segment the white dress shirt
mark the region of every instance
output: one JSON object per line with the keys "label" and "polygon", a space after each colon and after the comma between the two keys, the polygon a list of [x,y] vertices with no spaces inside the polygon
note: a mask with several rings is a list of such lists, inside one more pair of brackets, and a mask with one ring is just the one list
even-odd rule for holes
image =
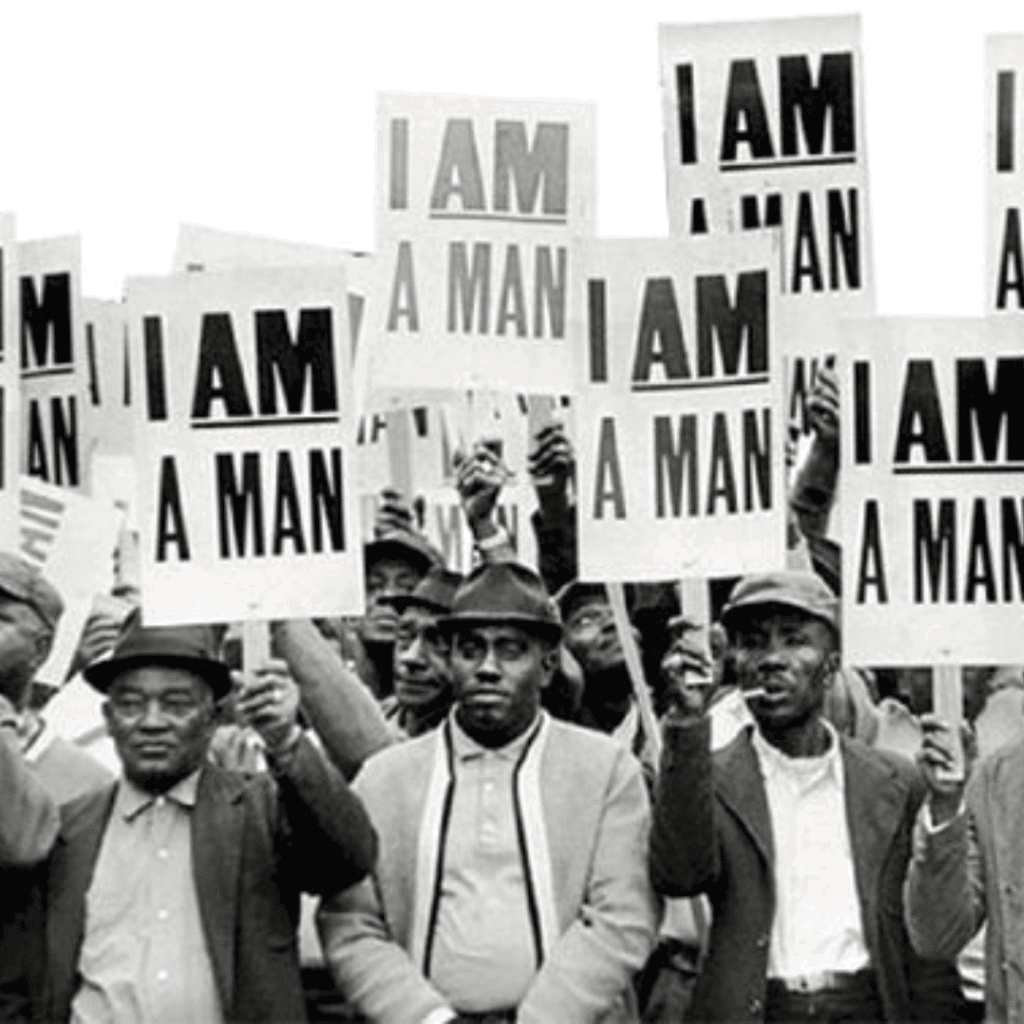
{"label": "white dress shirt", "polygon": [[822,720],[832,741],[826,754],[816,757],[791,758],[767,742],[755,727],[752,738],[767,796],[774,842],[776,903],[769,948],[768,977],[791,978],[826,971],[853,972],[871,965],[864,939],[846,812],[843,763],[838,735],[829,722]]}

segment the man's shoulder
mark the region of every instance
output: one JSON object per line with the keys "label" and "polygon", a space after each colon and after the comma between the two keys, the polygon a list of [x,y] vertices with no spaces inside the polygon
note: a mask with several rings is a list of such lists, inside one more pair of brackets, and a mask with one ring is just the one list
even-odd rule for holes
{"label": "man's shoulder", "polygon": [[437,744],[441,740],[436,729],[414,737],[395,742],[375,752],[365,761],[356,777],[356,790],[363,790],[387,783],[398,777],[406,777],[417,770],[421,766],[428,765],[435,754]]}
{"label": "man's shoulder", "polygon": [[612,760],[626,751],[623,744],[606,733],[567,721],[549,716],[548,721],[549,734],[546,743],[603,759]]}
{"label": "man's shoulder", "polygon": [[972,775],[972,781],[976,779],[975,787],[982,786],[987,789],[999,789],[1009,787],[1015,791],[1024,787],[1024,742],[1017,739],[998,747],[978,762]]}

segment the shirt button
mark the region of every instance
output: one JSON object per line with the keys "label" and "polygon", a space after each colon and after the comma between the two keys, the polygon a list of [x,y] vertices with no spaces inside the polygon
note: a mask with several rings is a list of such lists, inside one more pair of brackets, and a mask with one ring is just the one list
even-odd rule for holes
{"label": "shirt button", "polygon": [[758,998],[751,998],[748,1003],[748,1012],[752,1014],[756,1014],[760,1013],[763,1007],[762,1001]]}

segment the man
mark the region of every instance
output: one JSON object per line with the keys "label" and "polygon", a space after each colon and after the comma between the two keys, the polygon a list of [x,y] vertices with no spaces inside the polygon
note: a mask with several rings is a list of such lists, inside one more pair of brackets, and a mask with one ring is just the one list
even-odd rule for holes
{"label": "man", "polygon": [[451,641],[451,668],[456,704],[442,728],[387,749],[369,760],[355,783],[380,834],[382,854],[375,878],[322,905],[320,924],[325,953],[343,990],[372,1024],[440,1024],[447,1021],[517,1022],[523,1024],[635,1020],[629,981],[650,951],[658,909],[647,879],[644,847],[650,813],[639,765],[624,749],[600,734],[554,720],[540,709],[540,695],[555,669],[562,626],[538,576],[515,562],[478,567],[457,592],[451,614],[440,622]]}
{"label": "man", "polygon": [[954,957],[985,923],[985,1020],[995,1022],[1024,1020],[1024,912],[1021,901],[1024,877],[1024,744],[1018,739],[998,748],[976,765],[966,786],[954,773],[954,747],[949,727],[932,714],[921,718],[924,734],[920,760],[928,785],[928,796],[915,827],[914,854],[907,876],[907,923],[915,948],[924,957]]}
{"label": "man", "polygon": [[249,776],[228,772],[208,762],[207,750],[216,722],[216,704],[232,686],[226,666],[215,658],[213,632],[209,627],[145,628],[133,623],[108,659],[86,670],[86,679],[106,696],[104,715],[125,773],[122,781],[66,807],[60,836],[49,863],[47,914],[47,986],[40,1018],[49,1022],[133,1024],[137,1022],[305,1020],[295,934],[300,889],[329,895],[362,878],[375,860],[375,836],[360,803],[294,722],[294,701],[284,714],[279,681],[271,674],[247,685],[238,702],[239,713],[261,733],[271,772]]}
{"label": "man", "polygon": [[736,586],[723,613],[738,682],[756,722],[712,758],[705,688],[681,688],[668,720],[651,843],[651,875],[656,891],[675,897],[706,892],[714,909],[709,952],[696,988],[689,1020],[899,1021],[913,1019],[911,954],[901,915],[903,877],[910,852],[910,827],[923,793],[912,763],[841,737],[823,717],[824,695],[840,661],[837,599],[819,577],[811,572],[777,572],[744,577]]}
{"label": "man", "polygon": [[385,700],[382,709],[397,738],[417,736],[439,725],[447,715],[453,702],[448,640],[439,627],[439,619],[450,612],[456,591],[462,580],[461,574],[434,566],[410,594],[396,596],[391,602],[399,616],[395,637],[394,660],[394,695]]}

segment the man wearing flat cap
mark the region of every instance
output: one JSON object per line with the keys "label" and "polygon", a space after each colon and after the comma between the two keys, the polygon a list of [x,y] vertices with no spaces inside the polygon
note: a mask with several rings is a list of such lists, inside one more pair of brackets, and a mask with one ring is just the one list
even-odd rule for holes
{"label": "man wearing flat cap", "polygon": [[294,710],[271,685],[248,685],[238,704],[264,739],[271,772],[250,776],[224,770],[208,762],[207,750],[215,724],[215,706],[232,688],[228,670],[216,657],[213,630],[206,626],[147,628],[132,623],[108,659],[89,666],[84,676],[105,698],[104,715],[123,767],[122,781],[65,807],[61,831],[48,865],[45,995],[39,1018],[48,1022],[123,1024],[305,1019],[295,933],[300,890],[330,895],[361,879],[373,865],[376,837],[358,799],[294,723]]}
{"label": "man wearing flat cap", "polygon": [[449,640],[455,707],[440,728],[372,756],[355,782],[381,838],[381,857],[373,878],[321,905],[320,928],[328,961],[341,987],[365,1019],[376,1024],[441,1024],[446,1021],[530,1024],[636,1020],[629,982],[649,954],[658,911],[644,863],[650,811],[639,765],[621,746],[601,734],[551,719],[540,707],[540,695],[556,668],[561,629],[557,612],[538,576],[518,563],[483,564],[468,577],[440,625]]}
{"label": "man wearing flat cap", "polygon": [[825,583],[814,573],[787,571],[747,576],[738,582],[723,613],[737,678],[755,722],[712,756],[704,690],[682,687],[668,719],[651,838],[651,879],[657,891],[672,898],[706,892],[714,909],[710,945],[687,1020],[900,1021],[914,1019],[914,962],[902,918],[902,884],[910,852],[911,826],[924,790],[912,762],[841,737],[822,715],[824,696],[840,661],[838,602]]}

